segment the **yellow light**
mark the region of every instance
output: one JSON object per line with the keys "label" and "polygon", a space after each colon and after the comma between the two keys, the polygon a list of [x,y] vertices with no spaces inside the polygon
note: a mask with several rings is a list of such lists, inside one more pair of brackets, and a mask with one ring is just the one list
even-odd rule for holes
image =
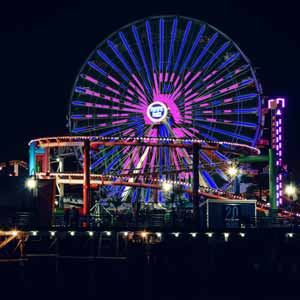
{"label": "yellow light", "polygon": [[14,236],[17,236],[18,235],[18,231],[14,230],[12,232],[11,230],[11,234]]}
{"label": "yellow light", "polygon": [[226,240],[227,242],[229,235],[229,233],[225,232],[227,233],[224,233],[225,242]]}
{"label": "yellow light", "polygon": [[55,236],[55,231],[50,231],[50,235],[53,236]]}
{"label": "yellow light", "polygon": [[291,184],[290,184],[285,187],[285,191],[286,195],[290,196],[288,197],[292,197],[296,196],[297,190],[295,186]]}
{"label": "yellow light", "polygon": [[146,238],[148,233],[144,231],[141,233],[141,236],[144,238]]}
{"label": "yellow light", "polygon": [[162,233],[158,232],[156,233],[157,237],[161,238],[162,237]]}
{"label": "yellow light", "polygon": [[229,167],[227,170],[227,174],[228,172],[229,176],[233,177],[237,176],[238,172],[238,169],[234,166]]}
{"label": "yellow light", "polygon": [[94,234],[94,232],[93,231],[89,231],[88,233],[91,238]]}
{"label": "yellow light", "polygon": [[124,236],[127,237],[128,236],[128,232],[123,232]]}
{"label": "yellow light", "polygon": [[168,183],[169,182],[164,182],[162,186],[163,191],[167,192],[171,191],[172,187],[172,184]]}
{"label": "yellow light", "polygon": [[191,233],[192,237],[196,237],[197,234],[195,233]]}
{"label": "yellow light", "polygon": [[213,233],[209,232],[207,233],[206,233],[209,238],[211,238],[213,235]]}
{"label": "yellow light", "polygon": [[287,233],[287,236],[290,238],[292,238],[294,234],[292,233]]}
{"label": "yellow light", "polygon": [[73,231],[71,231],[69,232],[71,236],[74,236],[75,234],[75,232]]}
{"label": "yellow light", "polygon": [[111,236],[111,232],[110,231],[106,231],[106,235],[109,236]]}
{"label": "yellow light", "polygon": [[241,238],[242,237],[245,237],[245,233],[240,233]]}
{"label": "yellow light", "polygon": [[32,235],[34,236],[37,236],[38,231],[37,233],[37,231],[32,231]]}
{"label": "yellow light", "polygon": [[173,233],[175,237],[179,237],[179,233],[178,232],[174,232],[176,233]]}
{"label": "yellow light", "polygon": [[36,180],[33,178],[29,178],[27,179],[25,184],[27,188],[31,190],[31,189],[35,189],[37,186],[37,180]]}

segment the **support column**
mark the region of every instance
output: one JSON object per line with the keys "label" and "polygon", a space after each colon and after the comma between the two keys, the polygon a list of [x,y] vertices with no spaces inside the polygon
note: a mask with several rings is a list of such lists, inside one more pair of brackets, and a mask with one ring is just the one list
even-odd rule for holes
{"label": "support column", "polygon": [[29,147],[29,176],[33,176],[35,174],[36,170],[36,166],[35,151],[35,146],[36,146],[35,142],[32,142]]}
{"label": "support column", "polygon": [[87,216],[89,214],[90,206],[90,141],[85,139],[84,143],[83,154],[83,216]]}
{"label": "support column", "polygon": [[50,161],[49,160],[49,153],[50,149],[45,147],[43,156],[42,161],[42,172],[45,173],[49,172]]}
{"label": "support column", "polygon": [[277,212],[277,206],[276,187],[276,179],[277,175],[276,168],[276,161],[275,154],[273,149],[269,149],[269,189],[270,207],[271,211],[275,212],[276,210]]}
{"label": "support column", "polygon": [[195,225],[200,223],[199,216],[200,218],[199,207],[199,159],[200,144],[198,143],[193,143],[193,220]]}

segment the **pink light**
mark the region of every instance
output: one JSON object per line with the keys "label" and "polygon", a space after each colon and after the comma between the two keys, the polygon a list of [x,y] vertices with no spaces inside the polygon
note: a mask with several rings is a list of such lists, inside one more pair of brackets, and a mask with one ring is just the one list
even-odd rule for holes
{"label": "pink light", "polygon": [[214,112],[211,110],[206,110],[202,112],[205,114],[212,114]]}
{"label": "pink light", "polygon": [[241,70],[240,69],[236,69],[235,72],[235,74],[238,74]]}
{"label": "pink light", "polygon": [[110,106],[109,105],[95,104],[95,107],[100,108],[110,108]]}
{"label": "pink light", "polygon": [[216,83],[217,84],[218,84],[224,80],[224,78],[220,78],[222,79],[217,80]]}
{"label": "pink light", "polygon": [[156,73],[153,73],[154,83],[155,89],[155,93],[153,93],[158,95],[160,90],[159,89],[158,82],[157,81],[157,77]]}
{"label": "pink light", "polygon": [[[125,114],[127,113],[123,114],[112,114],[113,117],[119,117],[123,116],[127,116],[130,114]],[[108,116],[108,115],[107,114],[107,116]]]}
{"label": "pink light", "polygon": [[98,127],[106,127],[108,125],[105,123],[101,123],[103,124],[98,124]]}
{"label": "pink light", "polygon": [[189,89],[188,91],[183,94],[186,96],[191,92],[192,92],[193,89]]}
{"label": "pink light", "polygon": [[85,94],[91,95],[96,97],[100,97],[100,94],[96,92],[92,91],[88,89],[86,89],[85,92]]}
{"label": "pink light", "polygon": [[204,107],[210,105],[207,103],[202,103],[204,104],[200,104],[200,107]]}
{"label": "pink light", "polygon": [[175,76],[175,75],[174,71],[171,76],[170,81],[172,83]]}
{"label": "pink light", "polygon": [[208,80],[210,78],[218,72],[215,70],[214,71],[203,79],[204,82]]}
{"label": "pink light", "polygon": [[184,78],[184,81],[186,81],[191,74],[190,70],[189,73],[188,71]]}
{"label": "pink light", "polygon": [[128,122],[128,119],[122,119],[124,120],[113,121],[112,124],[114,125]]}
{"label": "pink light", "polygon": [[224,88],[219,91],[220,93],[224,93],[237,88],[239,87],[239,84],[237,83],[235,84],[234,84],[226,88]]}
{"label": "pink light", "polygon": [[226,98],[225,100],[224,98],[224,103],[232,102],[234,100],[231,98]]}
{"label": "pink light", "polygon": [[162,82],[163,82],[163,73],[161,71],[159,74],[159,81]]}
{"label": "pink light", "polygon": [[224,120],[224,123],[232,123],[232,120]]}
{"label": "pink light", "polygon": [[107,117],[110,115],[106,114],[98,114],[95,116],[99,118],[103,117]]}
{"label": "pink light", "polygon": [[94,116],[92,114],[88,114],[84,116],[87,118],[92,118]]}
{"label": "pink light", "polygon": [[84,75],[84,78],[89,81],[95,84],[98,84],[98,81],[95,79],[87,75]]}
{"label": "pink light", "polygon": [[135,74],[132,74],[132,76],[137,83],[140,88],[143,92],[145,92],[144,88],[140,81],[136,76]]}
{"label": "pink light", "polygon": [[167,82],[168,81],[169,73],[167,73],[169,72],[165,73],[165,77],[164,81]]}
{"label": "pink light", "polygon": [[214,83],[211,84],[206,87],[206,91],[207,90],[214,86],[216,84]]}
{"label": "pink light", "polygon": [[114,89],[107,85],[108,86],[105,86],[106,89],[113,92],[114,93],[118,95],[120,95],[120,92]]}
{"label": "pink light", "polygon": [[129,96],[125,96],[126,99],[130,100],[134,99],[133,98]]}
{"label": "pink light", "polygon": [[[95,105],[93,103],[87,102],[85,104],[86,107],[92,107]],[[97,103],[95,106],[97,107]]]}
{"label": "pink light", "polygon": [[224,110],[224,113],[231,113],[233,111],[231,110]]}
{"label": "pink light", "polygon": [[211,93],[206,95],[195,99],[194,101],[202,101],[207,99],[213,96],[212,95]]}
{"label": "pink light", "polygon": [[174,83],[174,87],[176,87],[180,79],[180,77],[178,76],[175,81]]}
{"label": "pink light", "polygon": [[109,79],[115,83],[115,84],[120,85],[120,82],[110,75],[108,75],[108,79]]}
{"label": "pink light", "polygon": [[207,121],[211,122],[215,122],[218,121],[214,118],[206,118]]}
{"label": "pink light", "polygon": [[199,93],[194,93],[192,94],[185,99],[185,101],[187,101],[199,95],[197,94]]}
{"label": "pink light", "polygon": [[185,88],[186,89],[199,77],[202,72],[203,71],[200,71],[196,73],[190,80],[186,85]]}
{"label": "pink light", "polygon": [[134,93],[131,89],[127,89],[127,92],[133,96],[134,94]]}

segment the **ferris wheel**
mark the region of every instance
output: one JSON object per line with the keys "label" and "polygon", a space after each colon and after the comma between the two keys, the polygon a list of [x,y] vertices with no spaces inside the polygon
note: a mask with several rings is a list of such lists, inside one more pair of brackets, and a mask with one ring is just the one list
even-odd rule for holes
{"label": "ferris wheel", "polygon": [[[132,138],[147,137],[166,139],[177,138],[197,139],[220,142],[239,143],[254,146],[260,134],[261,124],[261,90],[250,62],[236,44],[220,31],[204,22],[180,16],[158,16],[138,21],[128,25],[115,32],[98,45],[85,62],[75,82],[71,98],[69,112],[69,128],[72,135]],[[188,150],[165,147],[107,147],[99,146],[91,155],[91,172],[107,174],[112,173],[121,174],[135,170],[143,174],[157,172],[161,177],[165,170],[178,170],[176,176],[181,179],[190,176],[190,172],[180,171],[184,166],[191,166],[191,154]],[[200,184],[215,189],[226,189],[229,179],[223,168],[231,158],[224,144],[223,149],[211,151],[200,150]],[[119,187],[119,193],[124,195],[124,187]],[[135,198],[138,192],[132,191]]]}

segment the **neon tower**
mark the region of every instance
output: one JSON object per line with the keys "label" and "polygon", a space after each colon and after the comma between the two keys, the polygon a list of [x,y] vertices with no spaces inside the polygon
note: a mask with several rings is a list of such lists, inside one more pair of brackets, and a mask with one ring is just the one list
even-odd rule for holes
{"label": "neon tower", "polygon": [[270,178],[270,201],[272,210],[276,210],[278,206],[282,204],[283,187],[282,186],[283,161],[282,156],[283,158],[283,110],[285,107],[285,98],[277,98],[275,99],[270,99],[268,102],[268,109],[271,110],[271,137],[272,141],[271,148],[269,151],[269,160],[270,170],[269,174]]}

